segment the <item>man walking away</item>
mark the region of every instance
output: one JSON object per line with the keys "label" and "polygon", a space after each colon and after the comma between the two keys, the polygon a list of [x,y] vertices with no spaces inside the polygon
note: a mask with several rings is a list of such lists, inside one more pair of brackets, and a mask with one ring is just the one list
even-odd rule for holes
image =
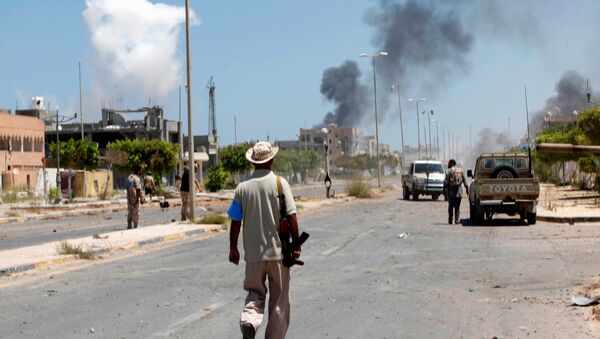
{"label": "man walking away", "polygon": [[[280,213],[278,194],[278,179],[281,183],[281,190],[284,196],[290,232],[293,240],[297,240],[299,235],[295,204],[289,185],[285,179],[276,176],[272,171],[273,160],[278,151],[278,147],[273,147],[269,142],[260,141],[247,151],[246,158],[253,164],[255,169],[249,179],[239,184],[235,192],[234,199],[228,210],[231,220],[229,262],[238,265],[240,257],[237,245],[240,230],[243,224],[243,235],[244,259],[246,263],[243,287],[248,292],[240,320],[240,326],[244,338],[253,338],[262,321],[267,291],[269,292],[268,319],[265,338],[285,338],[290,318],[290,300],[289,291],[290,269],[282,264],[282,247],[278,232]],[[298,247],[293,250],[293,256],[298,258],[302,249]]]}
{"label": "man walking away", "polygon": [[144,185],[145,195],[150,197],[149,198],[150,203],[152,199],[152,198],[155,193],[156,185],[153,177],[150,171],[145,175],[144,180]]}
{"label": "man walking away", "polygon": [[141,187],[140,176],[142,172],[142,168],[139,165],[135,167],[133,174],[130,174],[127,180],[127,200],[128,206],[127,225],[127,229],[136,228],[138,227],[139,216],[140,212],[140,204],[145,203],[144,198],[141,192]]}
{"label": "man walking away", "polygon": [[189,198],[189,171],[187,167],[185,167],[181,180],[180,192],[181,196],[182,203],[181,208],[181,220],[186,221],[190,213]]}
{"label": "man walking away", "polygon": [[454,220],[455,224],[458,224],[460,220],[460,208],[461,200],[463,195],[461,186],[465,186],[467,197],[469,193],[469,191],[463,170],[457,165],[455,160],[451,159],[448,163],[448,170],[445,177],[444,183],[448,196],[448,223],[452,225],[453,213],[454,215]]}

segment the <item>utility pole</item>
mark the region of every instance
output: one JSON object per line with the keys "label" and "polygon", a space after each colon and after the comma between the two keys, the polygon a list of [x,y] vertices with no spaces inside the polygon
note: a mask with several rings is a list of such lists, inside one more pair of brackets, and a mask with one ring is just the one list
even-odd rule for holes
{"label": "utility pole", "polygon": [[[429,138],[429,157],[431,160],[432,156],[432,144],[431,125],[431,116],[425,110],[428,120]],[[434,111],[432,110],[430,112],[432,116],[434,113]]]}
{"label": "utility pole", "polygon": [[438,160],[440,159],[439,136],[439,122],[440,121],[436,120],[436,138],[437,152],[437,156]]}
{"label": "utility pole", "polygon": [[178,142],[180,150],[179,151],[179,159],[183,159],[184,150],[183,143],[183,132],[182,128],[181,109],[181,85],[179,85],[179,100],[178,107],[179,105],[178,113],[179,111],[178,130]]}
{"label": "utility pole", "polygon": [[192,91],[191,77],[190,38],[189,4],[189,0],[185,0],[186,34],[186,62],[187,84],[188,133],[188,152],[189,180],[190,208],[190,218],[193,223],[195,220],[195,180],[194,143],[194,139],[192,117],[192,99],[191,95]]}
{"label": "utility pole", "polygon": [[443,136],[442,139],[443,157],[444,162],[446,159],[447,161],[446,157],[446,153],[445,136],[446,126],[442,125]]}
{"label": "utility pole", "polygon": [[402,153],[401,154],[401,174],[404,174],[404,155],[405,149],[403,133],[403,121],[401,105],[400,89],[399,84],[397,81],[396,84],[392,86],[392,91],[396,90],[398,97],[398,102],[400,118],[401,138]]}
{"label": "utility pole", "polygon": [[81,75],[81,61],[79,61],[78,66],[79,87],[79,101],[80,115],[81,139],[84,140],[84,129],[83,120],[82,101],[82,94]]}

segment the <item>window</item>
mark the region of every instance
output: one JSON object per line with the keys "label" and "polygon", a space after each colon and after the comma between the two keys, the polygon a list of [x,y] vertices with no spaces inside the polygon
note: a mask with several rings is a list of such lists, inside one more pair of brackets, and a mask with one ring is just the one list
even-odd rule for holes
{"label": "window", "polygon": [[495,159],[495,167],[502,166],[509,166],[514,167],[514,159],[512,158],[502,158],[498,159]]}
{"label": "window", "polygon": [[12,141],[12,152],[22,152],[22,140],[21,138],[17,136],[13,136]]}
{"label": "window", "polygon": [[526,165],[526,161],[525,158],[517,158],[516,161],[517,159],[517,164],[516,168],[520,169],[524,169]]}
{"label": "window", "polygon": [[443,173],[443,169],[441,164],[429,163],[418,163],[416,164],[415,165],[415,173]]}
{"label": "window", "polygon": [[33,145],[32,138],[26,137],[23,140],[23,151],[26,152],[32,152],[33,150]]}
{"label": "window", "polygon": [[0,151],[8,151],[10,143],[9,144],[9,139],[5,137],[0,137]]}
{"label": "window", "polygon": [[494,163],[493,159],[484,159],[483,165],[483,169],[492,169],[494,167]]}

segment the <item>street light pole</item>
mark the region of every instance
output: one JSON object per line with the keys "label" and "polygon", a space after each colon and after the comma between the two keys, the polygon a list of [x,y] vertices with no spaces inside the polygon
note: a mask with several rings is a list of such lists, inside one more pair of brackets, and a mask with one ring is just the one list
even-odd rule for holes
{"label": "street light pole", "polygon": [[192,117],[192,99],[191,95],[192,91],[191,77],[190,38],[189,2],[189,0],[185,0],[186,33],[186,62],[187,84],[188,133],[188,152],[189,180],[190,210],[190,218],[193,223],[195,220],[195,176],[194,147],[194,139]]}
{"label": "street light pole", "polygon": [[446,126],[442,125],[443,136],[442,139],[443,158],[444,161],[447,160],[446,157],[446,153],[445,136]]}
{"label": "street light pole", "polygon": [[[376,77],[375,58],[379,56],[386,56],[389,54],[386,52],[380,52],[380,53],[370,56],[372,58],[373,79],[374,95],[374,109],[375,113],[376,145],[377,172],[378,176],[378,188],[381,189],[381,173],[380,160],[379,147],[378,124],[377,98],[376,83]],[[359,56],[364,57],[370,57],[364,53]]]}
{"label": "street light pole", "polygon": [[[428,119],[429,138],[429,158],[432,158],[432,144],[431,127],[431,117],[428,113],[427,115]],[[433,110],[431,110],[431,115],[433,115]]]}
{"label": "street light pole", "polygon": [[421,150],[420,135],[420,131],[419,112],[419,101],[426,101],[426,99],[424,98],[416,99],[418,98],[412,99],[414,98],[409,98],[408,101],[410,102],[415,101],[416,103],[417,126],[418,148],[418,152],[419,160],[421,157]]}
{"label": "street light pole", "polygon": [[81,76],[81,62],[80,60],[78,64],[79,86],[79,105],[80,111],[79,109],[80,115],[81,134],[81,138],[83,141],[84,137],[84,129],[83,120],[82,101],[82,95]]}
{"label": "street light pole", "polygon": [[57,106],[56,113],[56,134],[57,156],[56,155],[57,162],[57,170],[56,179],[58,191],[57,193],[57,197],[59,201],[62,199],[62,195],[60,170],[60,152],[59,131],[59,111]]}
{"label": "street light pole", "polygon": [[401,138],[402,153],[401,154],[401,174],[404,174],[404,155],[405,149],[403,133],[403,120],[401,106],[401,104],[400,89],[398,81],[396,84],[392,86],[392,91],[396,90],[398,97],[398,102],[400,118]]}

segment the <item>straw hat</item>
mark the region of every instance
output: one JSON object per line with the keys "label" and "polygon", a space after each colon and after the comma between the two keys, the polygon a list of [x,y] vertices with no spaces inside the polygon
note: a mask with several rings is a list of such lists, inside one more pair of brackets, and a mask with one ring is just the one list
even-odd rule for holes
{"label": "straw hat", "polygon": [[267,141],[258,141],[253,147],[247,150],[246,155],[247,160],[255,164],[262,164],[267,162],[275,157],[278,152],[278,147],[272,145]]}

